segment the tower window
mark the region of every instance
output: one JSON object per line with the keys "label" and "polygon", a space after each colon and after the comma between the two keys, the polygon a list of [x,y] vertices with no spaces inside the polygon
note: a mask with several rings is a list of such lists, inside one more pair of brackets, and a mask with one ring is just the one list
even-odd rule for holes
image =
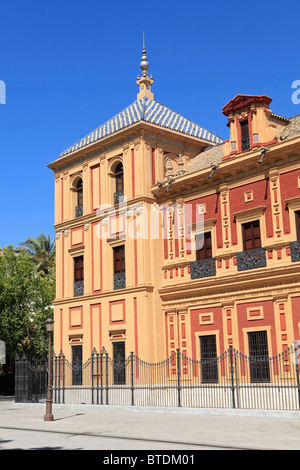
{"label": "tower window", "polygon": [[242,151],[248,150],[250,147],[249,130],[248,119],[244,121],[243,120],[240,124],[241,128],[241,147]]}
{"label": "tower window", "polygon": [[82,205],[83,203],[83,184],[82,179],[79,179],[76,189],[77,189],[77,205]]}
{"label": "tower window", "polygon": [[117,166],[115,171],[116,181],[116,192],[118,192],[123,191],[124,187],[123,186],[123,164],[120,162]]}
{"label": "tower window", "polygon": [[77,183],[75,188],[76,192],[76,203],[77,203],[75,207],[75,217],[81,217],[83,214],[83,182],[81,178],[80,178]]}
{"label": "tower window", "polygon": [[79,256],[79,257],[74,258],[74,280],[75,282],[84,280],[84,267],[83,256]]}

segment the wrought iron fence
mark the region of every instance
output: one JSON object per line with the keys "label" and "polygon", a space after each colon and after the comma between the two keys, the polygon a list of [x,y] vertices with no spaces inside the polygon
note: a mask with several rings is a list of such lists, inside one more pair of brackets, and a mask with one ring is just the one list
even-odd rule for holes
{"label": "wrought iron fence", "polygon": [[231,347],[221,355],[212,359],[198,360],[190,358],[178,350],[168,358],[160,362],[150,363],[142,360],[133,353],[127,358],[120,356],[112,359],[104,349],[99,353],[94,349],[89,359],[84,363],[70,363],[62,352],[52,357],[53,375],[53,403],[79,403],[107,405],[173,407],[228,408],[278,410],[300,410],[299,366],[300,346],[296,343],[285,351],[273,357],[260,356],[256,357],[243,354]]}
{"label": "wrought iron fence", "polygon": [[15,402],[37,402],[42,399],[46,398],[47,384],[47,378],[48,370],[46,357],[39,360],[35,358],[28,358],[24,355],[20,358],[17,354],[15,362]]}

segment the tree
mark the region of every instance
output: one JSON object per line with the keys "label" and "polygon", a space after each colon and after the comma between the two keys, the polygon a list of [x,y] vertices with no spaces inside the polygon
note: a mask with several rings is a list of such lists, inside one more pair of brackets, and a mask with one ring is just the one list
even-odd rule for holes
{"label": "tree", "polygon": [[43,232],[35,238],[27,238],[25,242],[21,242],[18,251],[23,247],[27,250],[34,264],[36,272],[42,274],[50,274],[50,273],[55,261],[56,250],[55,241],[51,241],[50,235],[46,236]]}
{"label": "tree", "polygon": [[55,263],[53,263],[49,275],[43,271],[43,275],[38,274],[32,267],[32,257],[28,250],[23,249],[16,251],[12,245],[3,249],[2,257],[0,255],[0,339],[5,342],[6,348],[6,357],[8,362],[13,363],[16,353],[30,355],[34,355],[38,357],[47,354],[47,336],[45,322],[49,315],[49,309],[55,297]]}

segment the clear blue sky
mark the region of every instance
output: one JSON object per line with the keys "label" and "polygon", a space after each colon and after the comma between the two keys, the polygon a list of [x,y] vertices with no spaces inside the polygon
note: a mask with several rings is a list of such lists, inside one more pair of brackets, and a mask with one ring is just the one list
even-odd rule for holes
{"label": "clear blue sky", "polygon": [[1,212],[0,247],[11,244],[16,246],[30,236],[34,237],[43,232],[54,236],[53,224],[54,188],[53,173],[45,166],[56,159],[61,152],[133,102],[137,94],[136,77],[140,70],[143,29],[145,33],[147,54],[154,80],[153,90],[155,99],[224,138],[228,138],[228,129],[221,108],[238,93],[253,94],[266,94],[274,99],[270,106],[274,112],[290,117],[300,113],[300,106],[292,103],[292,82],[300,79],[300,25],[300,1],[294,1],[199,1],[154,0],[150,1],[54,0],[11,0],[0,3],[0,79],[6,83],[6,104],[0,104]]}

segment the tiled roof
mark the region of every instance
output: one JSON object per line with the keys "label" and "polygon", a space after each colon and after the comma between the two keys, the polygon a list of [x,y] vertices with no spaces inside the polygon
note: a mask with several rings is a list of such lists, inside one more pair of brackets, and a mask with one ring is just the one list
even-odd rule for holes
{"label": "tiled roof", "polygon": [[207,148],[194,158],[184,166],[181,170],[186,173],[190,173],[198,171],[205,168],[209,168],[213,164],[219,164],[222,160],[223,155],[224,157],[224,143]]}
{"label": "tiled roof", "polygon": [[280,136],[280,140],[285,140],[294,138],[299,136],[300,134],[300,115],[297,115],[290,118],[289,119],[289,124],[281,131]]}
{"label": "tiled roof", "polygon": [[191,136],[203,139],[209,142],[217,144],[224,140],[177,113],[167,107],[152,99],[144,98],[136,101],[105,123],[63,152],[60,156],[66,156],[74,151],[84,147],[93,142],[98,141],[116,132],[126,128],[137,122],[142,121],[148,122],[172,130]]}

